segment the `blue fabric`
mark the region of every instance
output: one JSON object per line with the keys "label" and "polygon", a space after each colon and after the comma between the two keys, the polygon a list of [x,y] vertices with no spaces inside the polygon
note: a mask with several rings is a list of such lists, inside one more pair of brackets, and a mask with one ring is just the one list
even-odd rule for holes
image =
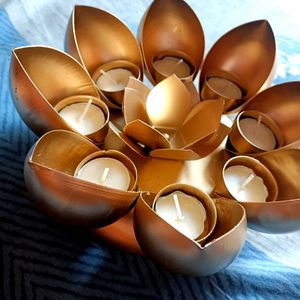
{"label": "blue fabric", "polygon": [[[214,275],[206,277],[186,277],[168,272],[155,264],[150,259],[127,253],[101,241],[97,242],[93,241],[91,233],[86,230],[65,227],[53,221],[34,207],[25,187],[23,177],[23,163],[28,150],[37,138],[24,124],[14,108],[9,91],[9,67],[12,48],[28,44],[25,40],[16,32],[5,11],[0,9],[0,109],[1,114],[0,125],[0,241],[0,299],[141,299],[285,299],[300,299],[300,277],[299,270],[281,264],[271,259],[247,241],[238,258],[226,269]],[[282,40],[286,48],[294,49],[295,45]],[[277,82],[281,80],[279,75]]]}

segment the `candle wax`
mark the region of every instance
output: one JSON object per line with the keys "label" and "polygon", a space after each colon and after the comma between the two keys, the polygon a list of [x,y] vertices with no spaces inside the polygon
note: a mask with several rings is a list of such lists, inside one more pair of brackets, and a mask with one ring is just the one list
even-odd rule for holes
{"label": "candle wax", "polygon": [[233,82],[224,78],[218,77],[210,77],[207,82],[210,87],[218,94],[229,99],[241,99],[242,97],[242,92],[239,86],[237,85]]}
{"label": "candle wax", "polygon": [[[111,158],[107,157],[99,157],[89,161],[85,164],[83,166],[78,172],[78,173],[74,175],[78,178],[97,184],[105,186],[112,188],[123,190],[127,190],[130,184],[130,175],[128,170],[125,165],[116,159]],[[103,181],[103,174],[106,173],[105,179]]]}
{"label": "candle wax", "polygon": [[274,134],[271,129],[261,122],[259,125],[257,120],[253,118],[244,118],[239,121],[239,125],[241,133],[243,134],[245,138],[249,140],[253,145],[262,150],[267,151],[273,150],[276,146],[277,142]]}
{"label": "candle wax", "polygon": [[[240,165],[236,165],[227,168],[224,172],[224,181],[227,188],[230,193],[235,199],[239,201],[256,202],[265,202],[268,196],[268,190],[264,184],[263,179],[255,174],[253,170],[245,166]],[[254,175],[253,179],[245,186],[241,189],[242,184],[252,175]]]}
{"label": "candle wax", "polygon": [[175,74],[177,77],[182,78],[188,77],[191,73],[191,69],[189,65],[183,60],[180,62],[181,58],[170,56],[166,56],[161,59],[154,61],[153,65],[158,72],[167,77],[171,76],[171,75]]}
{"label": "candle wax", "polygon": [[105,122],[105,116],[101,108],[96,105],[91,104],[84,118],[79,121],[80,117],[84,111],[86,107],[87,103],[83,102],[78,103],[74,103],[66,106],[59,111],[59,113],[64,120],[73,128],[83,135],[88,135],[93,133],[101,129]]}
{"label": "candle wax", "polygon": [[[160,197],[156,200],[154,209],[158,215],[168,223],[175,228],[180,232],[186,236],[192,239],[197,239],[201,235],[204,230],[204,223],[206,219],[206,211],[202,203],[192,196],[186,194],[180,191],[176,191],[166,196]],[[177,213],[176,207],[173,199],[174,194],[177,194],[180,207],[183,219],[179,219]]]}
{"label": "candle wax", "polygon": [[115,92],[124,90],[124,89],[128,83],[130,76],[133,76],[132,72],[126,69],[122,68],[115,68],[117,69],[112,69],[104,72],[107,74],[104,74],[100,75],[96,82],[96,83],[100,90],[102,90],[108,92]]}

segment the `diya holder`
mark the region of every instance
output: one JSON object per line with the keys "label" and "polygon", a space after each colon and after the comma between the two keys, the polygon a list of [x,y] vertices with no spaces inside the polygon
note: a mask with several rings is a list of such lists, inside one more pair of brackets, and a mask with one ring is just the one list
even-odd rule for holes
{"label": "diya holder", "polygon": [[266,82],[270,81],[268,77],[274,75],[272,71],[275,60],[275,52],[276,48],[274,35],[271,27],[266,20],[260,20],[241,25],[231,30],[220,38],[209,51],[204,61],[201,71],[199,85],[202,100],[213,99],[223,99],[225,103],[224,108],[224,113],[231,113],[237,110],[250,99],[254,97]]}
{"label": "diya holder", "polygon": [[109,13],[100,9],[93,7],[76,5],[70,18],[66,34],[65,43],[66,51],[76,58],[84,67],[93,79],[102,98],[109,107],[115,109],[120,109],[122,105],[122,101],[125,87],[130,76],[133,76],[138,79],[142,79],[143,75],[143,62],[142,55],[137,40],[126,25],[116,17]]}
{"label": "diya holder", "polygon": [[15,107],[24,121],[36,134],[40,135],[51,130],[58,129],[64,129],[79,133],[97,144],[102,144],[108,131],[108,125],[110,113],[105,103],[100,100],[97,90],[94,84],[87,73],[75,59],[61,51],[51,48],[43,46],[29,46],[14,49],[13,52],[10,71],[11,77],[11,90]]}
{"label": "diya holder", "polygon": [[138,36],[142,51],[149,80],[155,85],[162,80],[174,74],[184,81],[194,81],[202,62],[204,51],[204,35],[201,24],[193,10],[184,1],[178,0],[157,0],[152,2],[142,19],[140,24]]}
{"label": "diya holder", "polygon": [[[40,138],[30,151],[26,159],[24,169],[24,176],[26,185],[37,205],[55,219],[75,225],[82,225],[95,227],[107,225],[113,222],[130,211],[134,205],[138,195],[136,191],[137,171],[133,162],[123,154],[117,151],[101,151],[92,143],[83,137],[73,132],[61,130],[55,130],[47,133]],[[125,175],[125,179],[119,177]]]}

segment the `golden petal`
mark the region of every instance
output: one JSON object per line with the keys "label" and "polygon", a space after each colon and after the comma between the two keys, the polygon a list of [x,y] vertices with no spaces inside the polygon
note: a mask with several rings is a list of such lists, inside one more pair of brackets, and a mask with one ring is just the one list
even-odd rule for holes
{"label": "golden petal", "polygon": [[123,112],[126,125],[127,124],[135,120],[139,119],[148,124],[152,124],[151,123],[146,110],[146,101],[147,97],[150,92],[149,88],[141,82],[131,77],[128,84],[125,89],[123,105]]}
{"label": "golden petal", "polygon": [[[100,150],[90,142],[79,135],[68,131],[56,130],[48,133],[41,137],[29,154],[25,163],[24,172],[25,181],[28,189],[38,206],[40,207],[51,216],[65,222],[78,225],[103,226],[111,223],[129,212],[138,197],[138,193],[133,191],[122,191],[98,185],[73,177],[76,168],[80,161],[88,155]],[[126,166],[136,179],[136,169],[132,162]]]}
{"label": "golden petal", "polygon": [[36,133],[40,135],[50,130],[57,129],[63,129],[72,130],[53,108],[59,101],[70,96],[77,95],[85,95],[99,98],[97,90],[90,78],[88,74],[76,60],[67,54],[58,50],[52,48],[41,46],[29,46],[14,49],[12,54],[11,71],[11,87],[14,103],[19,113],[26,124]]}
{"label": "golden petal", "polygon": [[192,150],[190,149],[155,149],[150,152],[150,156],[156,158],[172,160],[184,161],[187,160],[196,160],[200,158],[199,155]]}
{"label": "golden petal", "polygon": [[170,142],[173,148],[185,148],[189,147],[203,139],[208,137],[213,134],[217,131],[220,125],[221,118],[223,111],[223,100],[211,100],[209,101],[203,101],[196,105],[187,117],[187,121],[178,129],[172,138]]}
{"label": "golden petal", "polygon": [[272,69],[275,58],[275,41],[273,33],[269,23],[265,20],[260,20],[258,21],[250,22],[237,27],[233,29],[221,37],[213,46],[206,57],[202,68],[200,80],[200,88],[204,85],[205,78],[207,73],[212,70],[221,70],[237,76],[242,81],[242,86],[248,92],[244,99],[250,99],[257,93],[267,79]]}
{"label": "golden petal", "polygon": [[279,127],[281,131],[285,144],[289,144],[299,139],[300,139],[300,81],[294,82],[289,82],[277,85],[270,88],[262,92],[252,99],[244,109],[245,110],[256,110],[264,113],[268,115]]}
{"label": "golden petal", "polygon": [[190,94],[188,90],[184,84],[180,81],[176,75],[172,75],[158,84],[152,89],[147,98],[146,106],[148,115],[154,126],[159,128],[170,129],[176,129],[181,126],[187,116],[193,105],[192,99]]}
{"label": "golden petal", "polygon": [[153,211],[140,195],[134,210],[134,228],[137,240],[144,253],[163,266],[168,269],[175,272],[192,275],[209,275],[217,272],[229,265],[238,254],[243,245],[246,238],[246,234],[247,224],[245,210],[237,202],[221,199],[216,199],[215,202],[218,215],[216,228],[203,246],[188,238],[183,235],[162,219]]}
{"label": "golden petal", "polygon": [[192,73],[194,79],[202,62],[204,50],[204,36],[202,27],[196,15],[190,7],[183,0],[157,0],[152,2],[143,19],[140,25],[139,32],[139,38],[144,58],[150,81],[154,84],[157,83],[155,79],[155,71],[153,65],[153,61],[156,56],[163,52],[176,50],[187,55],[193,60],[195,69],[193,75]]}
{"label": "golden petal", "polygon": [[170,148],[170,144],[166,137],[161,133],[154,128],[144,122],[140,120],[136,120],[127,124],[124,128],[124,133],[128,136],[134,140],[151,149],[153,149]]}
{"label": "golden petal", "polygon": [[65,43],[67,52],[79,60],[82,65],[84,65],[88,72],[92,75],[95,70],[100,66],[108,62],[116,60],[126,60],[135,64],[141,71],[141,75],[143,72],[143,64],[141,52],[138,43],[136,39],[128,27],[118,18],[107,12],[94,7],[86,6],[76,5],[70,18],[66,36],[66,41]]}

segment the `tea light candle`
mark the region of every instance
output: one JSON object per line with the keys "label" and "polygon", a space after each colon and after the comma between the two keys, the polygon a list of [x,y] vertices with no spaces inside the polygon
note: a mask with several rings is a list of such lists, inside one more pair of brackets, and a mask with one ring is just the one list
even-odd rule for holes
{"label": "tea light candle", "polygon": [[161,59],[154,61],[153,65],[157,71],[166,77],[168,77],[174,74],[179,78],[183,78],[188,77],[191,73],[191,69],[188,63],[186,62],[181,58],[170,56],[166,56]]}
{"label": "tea light candle", "polygon": [[273,150],[276,146],[277,143],[276,138],[274,134],[271,129],[261,122],[262,117],[260,116],[259,115],[258,119],[252,118],[246,118],[240,119],[239,124],[240,130],[246,139],[256,147],[262,150],[267,151]]}
{"label": "tea light candle", "polygon": [[91,98],[87,103],[83,102],[73,103],[68,105],[64,107],[58,112],[63,119],[73,128],[83,135],[88,135],[93,133],[101,129],[105,123],[105,117],[104,113],[101,108],[94,104],[92,104]]}
{"label": "tea light candle", "polygon": [[235,165],[229,167],[225,169],[224,174],[224,181],[227,188],[230,193],[235,199],[239,201],[256,202],[265,202],[269,194],[267,189],[264,183],[262,178],[256,175],[252,169],[242,165]]}
{"label": "tea light candle", "polygon": [[123,190],[128,190],[130,183],[130,176],[129,171],[124,164],[119,161],[119,160],[108,157],[99,157],[89,161],[82,166],[75,175],[75,177],[97,184],[112,188]]}
{"label": "tea light candle", "polygon": [[100,90],[108,92],[115,92],[124,90],[129,80],[130,76],[133,76],[132,72],[127,69],[123,68],[116,68],[107,71],[101,70],[100,73],[103,74],[99,76],[96,82],[96,83]]}
{"label": "tea light candle", "polygon": [[242,97],[242,91],[238,85],[231,81],[221,77],[210,77],[207,81],[208,84],[212,90],[221,96],[225,97],[229,99],[241,99]]}
{"label": "tea light candle", "polygon": [[201,235],[204,230],[204,225],[206,218],[206,211],[202,203],[196,198],[192,196],[186,194],[180,191],[175,191],[170,194],[158,198],[155,203],[154,209],[158,215],[184,235],[192,239],[197,239]]}

